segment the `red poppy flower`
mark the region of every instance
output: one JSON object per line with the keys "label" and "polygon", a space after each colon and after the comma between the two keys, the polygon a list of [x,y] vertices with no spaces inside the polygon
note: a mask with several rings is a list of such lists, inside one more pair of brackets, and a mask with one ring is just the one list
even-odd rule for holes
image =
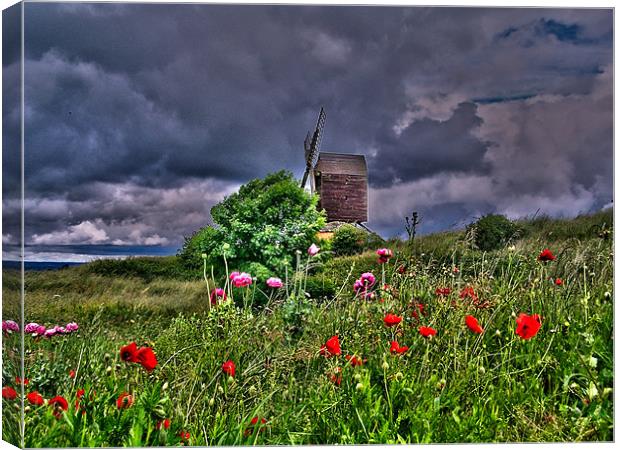
{"label": "red poppy flower", "polygon": [[42,396],[36,391],[35,391],[28,393],[26,397],[29,403],[36,406],[40,406],[44,404],[44,400]]}
{"label": "red poppy flower", "polygon": [[404,265],[400,265],[397,270],[398,270],[399,274],[404,274],[406,271],[406,269]]}
{"label": "red poppy flower", "polygon": [[389,313],[384,317],[384,324],[389,327],[391,327],[397,325],[402,321],[402,317]]}
{"label": "red poppy flower", "polygon": [[56,396],[48,401],[48,406],[53,407],[53,413],[56,418],[60,418],[62,415],[62,413],[68,409],[68,403],[66,399],[61,396]]}
{"label": "red poppy flower", "polygon": [[338,386],[340,386],[340,385],[342,381],[342,368],[337,366],[334,370],[335,373],[330,373],[329,377],[332,382]]}
{"label": "red poppy flower", "polygon": [[557,278],[554,283],[558,286],[562,286],[563,284],[563,280],[561,278]]}
{"label": "red poppy flower", "polygon": [[[16,376],[15,379],[16,384],[18,385],[22,384],[22,380],[20,377]],[[24,386],[28,386],[29,382],[29,380],[28,378],[24,378],[23,380],[23,384]]]}
{"label": "red poppy flower", "polygon": [[83,389],[78,389],[77,393],[76,394],[75,407],[76,411],[79,411],[80,409],[80,401],[83,396],[84,396],[85,392],[85,390]]}
{"label": "red poppy flower", "polygon": [[465,322],[468,328],[474,333],[479,334],[483,332],[484,331],[482,327],[480,325],[475,317],[471,315],[467,315],[465,318]]}
{"label": "red poppy flower", "polygon": [[341,349],[338,336],[332,336],[331,339],[330,337],[322,347],[321,345],[320,354],[327,357],[333,356],[337,356],[341,355]]}
{"label": "red poppy flower", "polygon": [[[250,420],[250,424],[255,425],[258,423],[258,417],[252,417],[252,420]],[[264,424],[268,422],[263,418],[261,418],[260,421],[260,423]]]}
{"label": "red poppy flower", "polygon": [[368,359],[363,359],[360,357],[355,355],[351,356],[352,355],[346,355],[345,358],[349,362],[351,366],[355,367],[356,366],[361,366],[368,361],[366,360]]}
{"label": "red poppy flower", "polygon": [[551,251],[547,248],[546,248],[539,254],[538,259],[539,261],[544,262],[552,261],[556,259],[556,258]]}
{"label": "red poppy flower", "polygon": [[179,435],[182,441],[186,442],[189,441],[190,437],[190,433],[185,431],[181,431],[180,430]]}
{"label": "red poppy flower", "polygon": [[521,313],[516,320],[517,327],[515,333],[523,339],[528,340],[535,336],[538,332],[541,326],[541,322],[540,318],[538,314],[528,315],[524,313]]}
{"label": "red poppy flower", "polygon": [[478,302],[478,297],[474,290],[472,286],[466,286],[466,287],[462,289],[459,295],[460,298],[463,299],[470,298],[474,303]]}
{"label": "red poppy flower", "polygon": [[163,427],[165,430],[169,429],[170,425],[170,419],[166,418],[166,419],[158,421],[156,425],[156,429],[159,430]]}
{"label": "red poppy flower", "polygon": [[222,371],[226,374],[232,377],[236,376],[235,375],[235,368],[236,368],[234,363],[232,360],[228,360],[222,364]]}
{"label": "red poppy flower", "polygon": [[[244,431],[244,435],[245,437],[250,436],[254,431],[255,427],[258,423],[260,419],[261,424],[266,424],[266,419],[255,416],[251,419],[250,423],[252,426],[252,428],[248,428]],[[259,432],[265,431],[265,427],[259,427]]]}
{"label": "red poppy flower", "polygon": [[74,378],[75,378],[76,373],[72,368],[69,372],[69,377],[73,379]]}
{"label": "red poppy flower", "polygon": [[124,392],[118,397],[117,402],[117,408],[120,409],[125,409],[131,407],[134,401],[134,399],[132,395],[126,392]]}
{"label": "red poppy flower", "polygon": [[437,334],[437,331],[431,327],[422,326],[420,327],[419,328],[419,332],[423,337],[427,338],[433,336]]}
{"label": "red poppy flower", "polygon": [[123,361],[130,362],[137,362],[137,355],[138,351],[136,343],[134,342],[120,348],[120,356]]}
{"label": "red poppy flower", "polygon": [[144,369],[150,372],[156,368],[157,364],[157,360],[152,348],[148,347],[142,347],[137,351],[136,358],[136,362],[142,365]]}
{"label": "red poppy flower", "polygon": [[397,341],[391,341],[390,352],[393,354],[404,354],[407,350],[408,352],[409,347],[405,346],[400,346]]}
{"label": "red poppy flower", "polygon": [[446,287],[447,288],[437,288],[435,292],[436,295],[439,296],[447,296],[451,293],[451,289]]}
{"label": "red poppy flower", "polygon": [[426,315],[425,310],[425,305],[421,303],[416,303],[414,302],[410,304],[413,308],[412,315],[417,321],[419,317],[418,311],[421,315]]}
{"label": "red poppy flower", "polygon": [[14,400],[17,396],[17,392],[11,387],[2,387],[2,397],[5,399],[10,400]]}

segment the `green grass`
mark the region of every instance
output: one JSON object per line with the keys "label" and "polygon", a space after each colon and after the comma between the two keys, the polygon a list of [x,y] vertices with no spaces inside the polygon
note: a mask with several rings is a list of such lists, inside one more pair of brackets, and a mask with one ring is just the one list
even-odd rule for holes
{"label": "green grass", "polygon": [[[351,285],[362,272],[372,271],[380,281],[383,269],[372,252],[357,256],[328,259],[313,269],[305,290],[315,292],[309,299],[289,285],[290,300],[282,289],[264,308],[245,308],[229,303],[210,310],[204,280],[185,281],[166,276],[128,276],[86,266],[59,271],[26,274],[26,320],[52,325],[75,320],[82,326],[77,334],[42,341],[26,336],[26,392],[37,390],[47,399],[62,394],[71,406],[58,420],[48,406],[28,407],[25,442],[27,447],[177,445],[180,431],[190,432],[190,445],[481,442],[609,441],[613,439],[613,272],[612,239],[604,239],[596,225],[611,219],[609,212],[571,221],[540,220],[522,224],[527,231],[513,247],[485,254],[472,249],[462,232],[446,233],[418,238],[413,246],[391,242],[396,255],[384,269],[389,291],[372,300],[353,299]],[[152,374],[119,360],[119,347],[133,341],[154,347],[159,362]],[[533,339],[525,341],[515,335],[515,316],[522,312],[541,314],[543,327]],[[4,338],[3,385],[14,385],[15,368],[10,349],[18,346],[16,335]],[[322,343],[338,334],[343,350],[341,357],[325,358],[318,353]],[[490,307],[479,309],[458,297],[459,290],[470,285]],[[4,439],[16,440],[15,413],[5,401]],[[14,299],[19,283],[16,273],[4,272],[4,295]],[[480,335],[472,334],[464,325],[464,315],[474,314],[486,331]],[[118,411],[115,401],[124,390],[135,395],[132,407]],[[396,328],[387,328],[382,322],[386,312],[398,313],[405,319]],[[389,346],[392,339],[411,348],[402,357],[389,354]],[[545,265],[535,259],[548,246],[559,258]],[[234,379],[223,375],[220,365],[229,359],[237,364]],[[362,367],[347,366],[344,354],[358,355],[368,360]],[[87,390],[82,402],[85,414],[77,413],[73,405],[78,388]],[[419,325],[431,326],[439,332],[430,340],[417,333]],[[235,299],[240,306],[242,295],[261,297],[261,290],[235,290]],[[426,316],[415,319],[411,302],[426,304]],[[156,431],[154,425],[164,417],[172,419],[169,431]],[[341,367],[342,382],[338,387],[330,378],[336,367]],[[435,296],[436,287],[451,287],[448,299]],[[267,419],[265,426],[252,428],[249,421],[256,416]],[[4,304],[4,319],[14,312],[15,304]],[[330,295],[320,296],[328,279]],[[562,287],[550,282],[560,277]]]}

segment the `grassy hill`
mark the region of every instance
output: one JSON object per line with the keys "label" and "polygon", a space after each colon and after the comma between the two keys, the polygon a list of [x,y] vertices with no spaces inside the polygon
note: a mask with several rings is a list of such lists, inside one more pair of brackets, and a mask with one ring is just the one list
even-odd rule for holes
{"label": "grassy hill", "polygon": [[[26,273],[26,320],[49,326],[76,321],[81,325],[79,332],[47,339],[26,336],[26,392],[38,391],[46,399],[63,395],[69,405],[59,421],[52,407],[30,405],[26,415],[26,446],[133,446],[187,443],[194,445],[556,441],[611,440],[613,435],[613,267],[612,210],[564,221],[544,218],[520,222],[521,236],[502,249],[486,254],[475,249],[465,231],[449,232],[420,237],[412,245],[394,241],[386,244],[395,254],[388,264],[380,265],[373,251],[350,257],[333,258],[326,254],[303,262],[297,273],[290,274],[285,287],[275,291],[258,282],[247,288],[231,288],[228,293],[233,300],[211,308],[206,282],[184,273],[176,258],[134,258],[124,261],[102,261],[52,272]],[[120,347],[132,342],[153,348],[159,363],[152,373],[119,359]],[[19,317],[19,273],[3,271],[3,319]],[[4,336],[3,386],[15,386],[17,334]],[[527,340],[514,333],[521,313],[540,315],[541,329]],[[367,300],[354,295],[353,284],[363,272],[372,272],[377,279]],[[15,441],[14,410],[5,407],[3,438]],[[338,336],[343,354],[325,357],[320,349],[331,336]],[[485,331],[479,335],[465,325],[465,316],[473,315]],[[118,409],[116,401],[124,391],[134,396],[131,407]],[[222,364],[229,359],[237,366],[234,378],[222,373]],[[389,312],[403,319],[398,325],[386,326],[383,320]],[[536,258],[547,247],[557,258],[545,263]],[[391,354],[391,341],[410,348],[402,354]],[[425,339],[420,333],[421,326],[434,328],[436,335]],[[79,410],[74,405],[79,388],[85,390]],[[157,422],[169,417],[171,428],[157,427]],[[358,356],[363,365],[353,365],[346,356]],[[209,280],[209,286],[224,287],[224,280]],[[451,291],[439,296],[437,288]]]}

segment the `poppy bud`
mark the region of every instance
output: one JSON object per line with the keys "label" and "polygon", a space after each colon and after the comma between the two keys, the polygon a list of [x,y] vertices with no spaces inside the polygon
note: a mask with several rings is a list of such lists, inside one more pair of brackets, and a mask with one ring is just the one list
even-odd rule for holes
{"label": "poppy bud", "polygon": [[207,258],[207,254],[206,253],[202,253],[201,256],[204,260],[205,259]]}
{"label": "poppy bud", "polygon": [[388,363],[384,361],[382,365],[382,367],[384,370],[388,370],[389,369],[389,365]]}
{"label": "poppy bud", "polygon": [[208,404],[209,402],[209,406],[213,406],[215,402],[215,399],[214,398],[210,398]]}
{"label": "poppy bud", "polygon": [[169,383],[167,382],[165,382],[162,387],[162,391],[164,391],[168,389],[169,385]]}
{"label": "poppy bud", "polygon": [[402,372],[398,372],[395,376],[395,378],[399,380],[403,378],[404,376]]}
{"label": "poppy bud", "polygon": [[512,317],[515,318],[516,318],[516,313],[513,311],[511,314]]}
{"label": "poppy bud", "polygon": [[218,386],[218,393],[223,394],[224,392],[224,390],[222,386]]}
{"label": "poppy bud", "polygon": [[361,374],[357,373],[354,375],[354,379],[357,381],[360,381],[362,377],[361,378]]}
{"label": "poppy bud", "polygon": [[229,376],[227,380],[229,384],[230,383],[234,383],[234,377],[230,376]]}
{"label": "poppy bud", "polygon": [[357,383],[356,388],[356,390],[360,391],[364,389],[364,385],[361,383]]}
{"label": "poppy bud", "polygon": [[25,405],[24,411],[27,412],[31,411],[31,407],[27,405],[26,407]]}
{"label": "poppy bud", "polygon": [[248,390],[248,392],[251,394],[249,395],[253,395],[255,394],[257,390],[255,386],[252,385]]}
{"label": "poppy bud", "polygon": [[496,329],[495,335],[497,336],[501,336],[501,331],[498,329]]}
{"label": "poppy bud", "polygon": [[226,243],[224,243],[222,247],[224,251],[225,250],[229,250],[230,248],[230,244]]}
{"label": "poppy bud", "polygon": [[106,353],[105,355],[104,353],[104,360],[109,360],[111,358],[111,354],[110,353]]}
{"label": "poppy bud", "polygon": [[111,366],[107,366],[105,370],[106,370],[106,374],[107,372],[108,374],[112,372],[112,368]]}
{"label": "poppy bud", "polygon": [[478,370],[480,374],[485,374],[486,370],[485,370],[484,366],[480,366]]}

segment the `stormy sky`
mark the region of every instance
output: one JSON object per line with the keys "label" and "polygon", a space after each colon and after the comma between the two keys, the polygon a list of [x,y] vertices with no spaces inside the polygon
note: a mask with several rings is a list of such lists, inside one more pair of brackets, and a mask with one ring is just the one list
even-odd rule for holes
{"label": "stormy sky", "polygon": [[[321,105],[328,112],[322,150],[365,154],[369,165],[369,226],[386,237],[404,234],[404,216],[415,210],[422,215],[421,233],[460,227],[487,213],[500,213],[516,219],[536,213],[568,217],[610,206],[613,198],[612,89],[613,80],[612,49],[613,18],[611,9],[543,9],[171,5],[26,3],[25,8],[25,107],[26,244],[42,247],[64,245],[180,246],[183,236],[210,222],[209,208],[249,180],[283,168],[301,177],[304,168],[302,143],[307,131],[313,128]],[[4,90],[4,124],[3,243],[15,243],[19,232],[19,173],[13,170],[19,150],[19,92]],[[19,84],[19,39],[8,40],[3,49],[4,86]],[[4,34],[10,36],[11,25],[4,14]]]}

